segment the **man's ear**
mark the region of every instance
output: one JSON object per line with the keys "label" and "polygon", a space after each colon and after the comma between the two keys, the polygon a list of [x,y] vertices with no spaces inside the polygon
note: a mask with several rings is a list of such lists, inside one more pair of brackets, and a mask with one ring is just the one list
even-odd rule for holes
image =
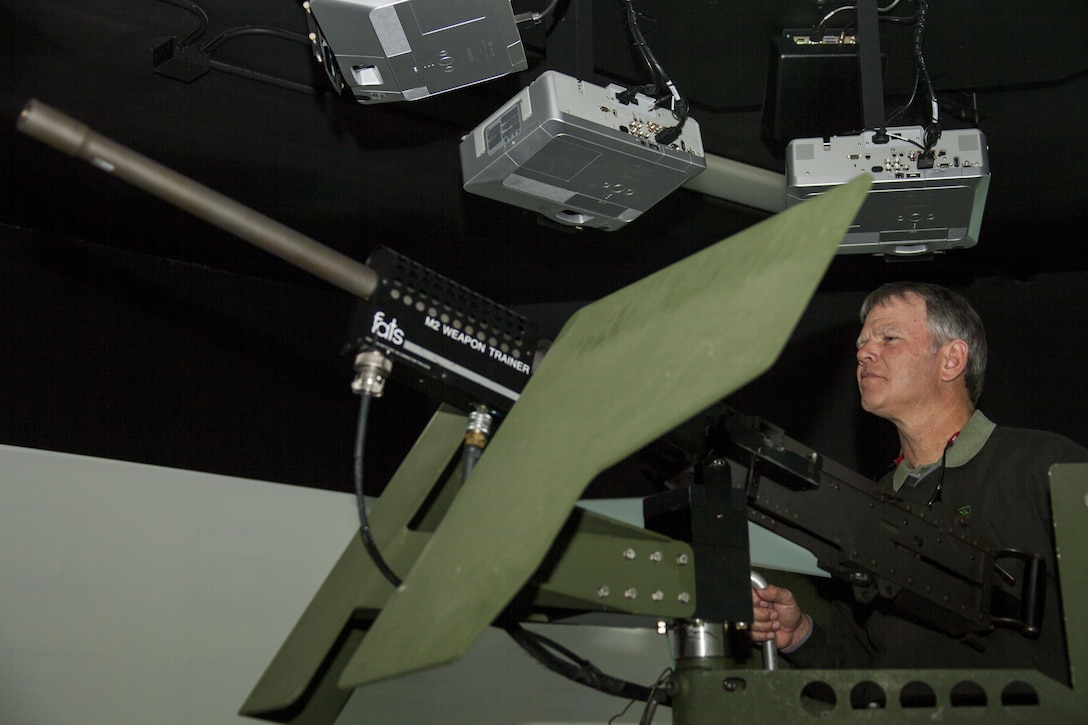
{"label": "man's ear", "polygon": [[949,382],[961,376],[965,371],[969,354],[969,347],[965,341],[958,339],[949,342],[941,347],[940,366],[941,381]]}

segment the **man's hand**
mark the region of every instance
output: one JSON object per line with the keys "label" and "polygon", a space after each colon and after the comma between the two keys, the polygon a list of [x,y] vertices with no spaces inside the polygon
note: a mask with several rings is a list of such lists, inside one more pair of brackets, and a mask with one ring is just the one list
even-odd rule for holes
{"label": "man's hand", "polygon": [[811,626],[811,619],[804,615],[790,590],[772,585],[762,589],[752,588],[753,608],[754,612],[749,634],[753,642],[762,643],[773,639],[778,650],[786,650],[802,642],[809,633]]}

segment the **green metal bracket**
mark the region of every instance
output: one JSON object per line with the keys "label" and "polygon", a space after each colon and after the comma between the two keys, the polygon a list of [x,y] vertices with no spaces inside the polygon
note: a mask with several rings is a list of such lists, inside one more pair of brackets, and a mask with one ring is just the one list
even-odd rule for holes
{"label": "green metal bracket", "polygon": [[[352,693],[336,686],[336,679],[364,636],[368,626],[394,591],[366,552],[359,537],[354,536],[241,709],[243,715],[296,723],[332,723]],[[394,571],[407,571],[431,535],[410,530],[409,524],[424,505],[437,480],[442,481],[463,440],[465,421],[463,414],[445,406],[437,411],[373,508],[370,516],[374,538]]]}
{"label": "green metal bracket", "polygon": [[[520,611],[528,618],[539,612],[604,612],[660,618],[689,617],[694,607],[694,561],[690,545],[578,508],[571,515],[548,556],[526,585]],[[337,680],[393,589],[379,573],[357,537],[353,538],[244,705],[240,714],[293,724],[334,722],[352,692],[337,686]],[[395,571],[408,571],[431,534],[424,525],[411,528],[412,520],[441,520],[443,493],[457,488],[459,481],[448,475],[463,438],[465,419],[462,413],[444,406],[438,411],[371,512],[375,537]],[[429,504],[432,517],[419,517],[419,511]]]}
{"label": "green metal bracket", "polygon": [[1064,723],[1085,722],[1088,717],[1088,700],[1037,671],[969,670],[784,670],[770,671],[721,669],[708,662],[705,666],[679,667],[668,685],[672,698],[673,722],[688,725],[718,725],[728,719],[757,725],[805,722],[819,718],[820,722],[875,722],[1010,723],[1041,722]]}
{"label": "green metal bracket", "polygon": [[544,562],[530,580],[526,588],[531,596],[530,612],[555,609],[579,612],[611,612],[660,618],[684,618],[693,615],[695,603],[695,570],[691,545],[576,508]]}
{"label": "green metal bracket", "polygon": [[1088,550],[1088,464],[1056,464],[1050,468],[1052,504],[1060,587],[1072,686],[1083,691],[1083,684],[1088,675],[1088,589],[1088,569],[1083,558]]}

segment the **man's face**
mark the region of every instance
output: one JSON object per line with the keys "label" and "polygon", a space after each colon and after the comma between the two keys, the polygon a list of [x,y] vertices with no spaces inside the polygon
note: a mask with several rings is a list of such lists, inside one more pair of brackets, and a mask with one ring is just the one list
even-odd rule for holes
{"label": "man's face", "polygon": [[857,377],[863,409],[889,420],[903,420],[915,411],[922,411],[936,396],[940,384],[938,354],[932,351],[931,337],[926,326],[926,306],[924,300],[910,292],[907,299],[893,297],[872,309],[866,318],[857,342]]}

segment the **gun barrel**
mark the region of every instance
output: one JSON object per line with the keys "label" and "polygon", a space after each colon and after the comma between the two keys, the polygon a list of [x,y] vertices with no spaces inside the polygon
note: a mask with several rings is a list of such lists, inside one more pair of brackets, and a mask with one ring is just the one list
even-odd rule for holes
{"label": "gun barrel", "polygon": [[193,180],[93,131],[85,125],[37,100],[30,100],[23,108],[16,123],[19,130],[67,154],[77,157],[217,226],[354,295],[366,299],[376,290],[379,282],[377,273],[365,265]]}

